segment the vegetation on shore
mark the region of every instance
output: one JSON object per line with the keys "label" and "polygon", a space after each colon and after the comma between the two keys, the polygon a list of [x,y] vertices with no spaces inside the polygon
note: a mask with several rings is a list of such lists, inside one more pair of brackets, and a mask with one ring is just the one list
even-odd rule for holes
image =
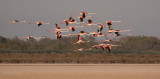
{"label": "vegetation on shore", "polygon": [[[135,36],[123,37],[119,39],[117,40],[119,41],[112,41],[111,44],[118,44],[122,46],[118,47],[112,47],[112,51],[109,53],[107,50],[103,51],[100,49],[96,49],[89,51],[75,52],[71,51],[82,47],[85,48],[89,48],[93,45],[99,44],[98,43],[93,37],[89,39],[93,41],[92,42],[83,44],[72,45],[73,42],[76,42],[77,37],[74,37],[64,38],[61,40],[54,40],[48,39],[48,38],[37,41],[35,39],[27,40],[26,41],[17,39],[17,37],[13,38],[14,39],[7,38],[0,36],[0,63],[141,63],[145,64],[156,63],[160,63],[160,39],[159,39],[155,37],[139,36]],[[86,40],[85,38],[82,39]]]}

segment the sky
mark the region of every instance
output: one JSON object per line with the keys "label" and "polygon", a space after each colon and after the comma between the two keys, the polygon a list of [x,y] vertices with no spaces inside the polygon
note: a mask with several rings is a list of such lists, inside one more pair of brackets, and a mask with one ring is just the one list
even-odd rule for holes
{"label": "sky", "polygon": [[[109,20],[112,20],[117,21],[121,20],[124,22],[120,23],[114,23],[114,28],[117,29],[123,30],[127,29],[131,29],[130,33],[136,36],[142,35],[149,36],[155,36],[159,38],[160,38],[160,25],[159,27],[160,19],[160,4],[159,6],[160,0],[0,0],[0,36],[3,36],[8,38],[12,38],[16,36],[21,37],[26,37],[30,35],[38,37],[42,36],[46,36],[49,37],[56,34],[49,33],[45,30],[54,29],[56,21],[67,19],[72,15],[69,14],[84,12],[93,13],[97,12],[98,14],[97,15],[93,15],[93,23],[97,23],[102,22]],[[18,24],[8,23],[15,19],[20,20],[25,20],[28,22],[36,22],[38,21],[49,22],[53,23],[50,25],[43,25],[39,28],[37,25],[25,23]],[[78,30],[92,31],[88,28],[85,28],[81,29]],[[81,15],[75,15],[72,17],[76,17]],[[65,26],[60,26],[63,27],[67,27]]]}

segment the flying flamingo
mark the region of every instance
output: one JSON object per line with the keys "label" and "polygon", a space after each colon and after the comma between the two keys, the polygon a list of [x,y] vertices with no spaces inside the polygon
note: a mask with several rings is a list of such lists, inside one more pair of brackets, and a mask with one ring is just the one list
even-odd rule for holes
{"label": "flying flamingo", "polygon": [[72,50],[73,51],[81,51],[88,50],[92,50],[90,49],[78,48],[80,49]]}
{"label": "flying flamingo", "polygon": [[115,30],[111,29],[108,31],[104,32],[105,34],[108,33],[117,32],[115,33],[122,32],[131,31],[129,29],[127,30]]}
{"label": "flying flamingo", "polygon": [[97,25],[101,23],[96,24],[95,25],[91,19],[88,19],[88,24],[83,25],[83,26],[88,25],[88,26]]}
{"label": "flying flamingo", "polygon": [[75,28],[83,28],[85,26],[71,26],[68,28],[65,29],[72,29],[72,33],[73,32],[77,29]]}
{"label": "flying flamingo", "polygon": [[109,39],[107,40],[99,41],[102,42],[111,42],[113,40]]}
{"label": "flying flamingo", "polygon": [[55,36],[51,36],[50,38],[52,38],[56,37],[58,39],[56,40],[60,40],[63,36],[71,36],[71,34],[66,35],[62,35],[61,32],[57,32]]}
{"label": "flying flamingo", "polygon": [[[81,23],[85,23],[83,16],[81,16],[76,18],[79,18]],[[93,16],[87,16],[86,19],[87,17],[91,18]]]}
{"label": "flying flamingo", "polygon": [[46,37],[45,36],[39,37],[31,36],[27,36],[29,37],[21,38],[17,38],[20,39],[25,39],[29,40],[34,39],[38,40],[41,39],[45,39]]}
{"label": "flying flamingo", "polygon": [[97,32],[92,32],[87,35],[93,34],[91,35],[94,35],[89,37],[98,37],[107,36],[109,35],[103,35],[101,31],[98,29],[97,28]]}
{"label": "flying flamingo", "polygon": [[80,48],[76,50],[71,50],[74,51],[83,51],[84,49],[85,48]]}
{"label": "flying flamingo", "polygon": [[99,24],[102,24],[107,23],[109,29],[111,29],[111,28],[113,24],[113,22],[123,22],[121,21],[107,21]]}
{"label": "flying flamingo", "polygon": [[8,23],[26,23],[28,21],[24,21],[14,20],[10,22]]}
{"label": "flying flamingo", "polygon": [[67,27],[69,24],[75,24],[73,23],[77,24],[75,23],[80,24],[76,22],[78,21],[75,21],[75,19],[71,17],[68,19],[63,20],[59,21],[55,21],[58,22],[63,22],[64,21],[66,23],[59,23],[62,24],[66,24]]}
{"label": "flying flamingo", "polygon": [[69,22],[75,22],[75,19],[71,17],[69,18]]}
{"label": "flying flamingo", "polygon": [[100,31],[102,31],[104,27],[107,27],[105,25],[99,24],[97,25],[99,26],[92,29],[99,28],[100,28]]}
{"label": "flying flamingo", "polygon": [[93,24],[93,21],[90,19],[88,19],[88,25],[87,23],[88,26],[95,25],[99,25],[97,24]]}
{"label": "flying flamingo", "polygon": [[122,45],[118,45],[106,44],[99,44],[99,45],[102,49],[103,50],[107,49],[110,53],[111,50],[111,47],[114,46],[120,46]]}
{"label": "flying flamingo", "polygon": [[86,18],[86,15],[89,14],[98,14],[96,13],[92,13],[83,12],[79,13],[71,14],[72,15],[81,14],[83,18]]}
{"label": "flying flamingo", "polygon": [[71,44],[78,44],[87,42],[91,42],[89,41],[83,41],[80,35],[78,35],[78,42],[74,43]]}
{"label": "flying flamingo", "polygon": [[51,24],[48,22],[49,23],[41,22],[36,22],[34,23],[28,23],[31,24],[37,24],[38,26],[39,27],[44,24]]}
{"label": "flying flamingo", "polygon": [[46,30],[49,31],[51,33],[58,31],[65,32],[69,32],[67,31],[60,31],[63,30],[69,30],[67,28],[65,29],[61,29],[61,28],[58,24],[54,24],[56,25],[56,29],[50,30]]}
{"label": "flying flamingo", "polygon": [[92,47],[87,50],[91,50],[95,48],[95,49],[99,49],[101,47],[98,45],[92,45],[94,46],[90,46]]}
{"label": "flying flamingo", "polygon": [[117,36],[132,36],[132,34],[125,35],[121,35],[119,32],[115,32],[115,34],[111,36],[119,37]]}
{"label": "flying flamingo", "polygon": [[72,36],[75,35],[86,35],[90,33],[84,31],[80,31],[80,33],[76,34],[72,34]]}

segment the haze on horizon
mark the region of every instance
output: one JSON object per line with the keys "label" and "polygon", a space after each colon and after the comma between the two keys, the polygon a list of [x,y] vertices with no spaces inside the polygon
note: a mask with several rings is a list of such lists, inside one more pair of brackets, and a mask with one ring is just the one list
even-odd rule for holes
{"label": "haze on horizon", "polygon": [[124,22],[122,23],[115,23],[115,27],[120,30],[131,29],[130,33],[136,36],[140,35],[151,36],[155,36],[159,38],[160,38],[160,25],[159,27],[160,19],[160,11],[159,6],[160,0],[1,0],[0,3],[0,12],[1,10],[0,17],[0,36],[2,36],[12,38],[16,36],[21,37],[25,37],[29,35],[38,36],[36,37],[45,36],[52,36],[53,34],[48,33],[46,30],[55,28],[55,25],[42,25],[41,27],[36,26],[38,25],[22,24],[17,24],[7,23],[15,19],[20,20],[25,20],[29,22],[35,22],[39,21],[50,22],[53,24],[57,23],[56,22],[56,21],[65,19],[69,18],[71,13],[78,13],[84,11],[91,13],[96,12],[100,13],[97,15],[93,15],[93,21],[96,23],[106,21],[109,19],[114,20],[121,20]]}

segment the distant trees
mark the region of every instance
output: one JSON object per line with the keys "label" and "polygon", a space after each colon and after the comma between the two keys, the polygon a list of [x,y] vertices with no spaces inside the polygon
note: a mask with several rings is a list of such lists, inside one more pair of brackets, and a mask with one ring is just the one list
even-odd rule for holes
{"label": "distant trees", "polygon": [[[115,41],[110,42],[110,44],[117,44],[122,46],[116,47],[112,47],[111,55],[110,53],[109,55],[108,51],[102,51],[101,49],[97,49],[79,52],[75,52],[71,51],[80,48],[89,48],[93,45],[99,44],[98,43],[93,37],[89,39],[93,41],[92,42],[81,44],[77,44],[73,45],[71,44],[77,41],[77,37],[64,37],[63,39],[59,40],[52,40],[48,38],[44,39],[42,39],[38,41],[34,39],[28,40],[20,40],[16,37],[12,39],[0,36],[0,63],[149,63],[147,64],[154,63],[160,63],[160,39],[159,39],[155,37],[139,36],[135,36],[123,37]],[[83,40],[87,40],[84,37]]]}
{"label": "distant trees", "polygon": [[[48,38],[42,39],[38,41],[34,39],[28,40],[21,40],[16,37],[12,39],[8,38],[7,38],[0,36],[0,53],[9,52],[19,52],[23,53],[28,52],[30,53],[31,52],[33,53],[38,51],[39,52],[43,53],[48,52],[60,52],[62,53],[67,51],[72,52],[72,50],[74,50],[80,48],[89,48],[93,45],[99,44],[98,43],[94,38],[90,38],[91,41],[92,39],[92,42],[80,44],[73,45],[72,43],[76,42],[77,41],[77,37],[63,37],[63,39],[59,40],[52,40]],[[160,39],[156,38],[156,37],[138,36],[130,36],[126,37],[122,37],[119,39],[118,40],[120,41],[113,41],[109,43],[112,44],[117,44],[122,46],[116,47],[112,47],[112,53],[126,53],[131,52],[129,53],[144,52],[154,52],[158,53],[160,50]],[[104,52],[99,49],[99,50],[84,51],[84,52],[88,52],[93,53]],[[86,40],[84,37],[83,40]]]}
{"label": "distant trees", "polygon": [[121,46],[116,48],[115,49],[115,50],[130,51],[149,51],[153,52],[160,51],[159,47],[160,49],[160,39],[159,39],[155,37],[140,36],[130,36],[128,37],[123,37],[118,40],[120,41],[112,42],[116,44],[121,44]]}
{"label": "distant trees", "polygon": [[[3,38],[5,37],[0,36],[0,50],[15,51],[21,51],[19,50],[24,51],[45,51],[49,50],[56,51],[71,51],[75,49],[77,49],[81,47],[88,47],[88,48],[92,45],[97,44],[94,40],[93,38],[92,41],[94,42],[82,44],[77,45],[73,45],[72,43],[77,42],[77,37],[63,37],[63,39],[59,40],[52,40],[48,38],[42,39],[38,41],[34,40],[36,39],[25,40],[27,41],[21,40],[20,40],[16,37],[12,39],[8,38]],[[85,40],[84,37],[83,39]]]}

